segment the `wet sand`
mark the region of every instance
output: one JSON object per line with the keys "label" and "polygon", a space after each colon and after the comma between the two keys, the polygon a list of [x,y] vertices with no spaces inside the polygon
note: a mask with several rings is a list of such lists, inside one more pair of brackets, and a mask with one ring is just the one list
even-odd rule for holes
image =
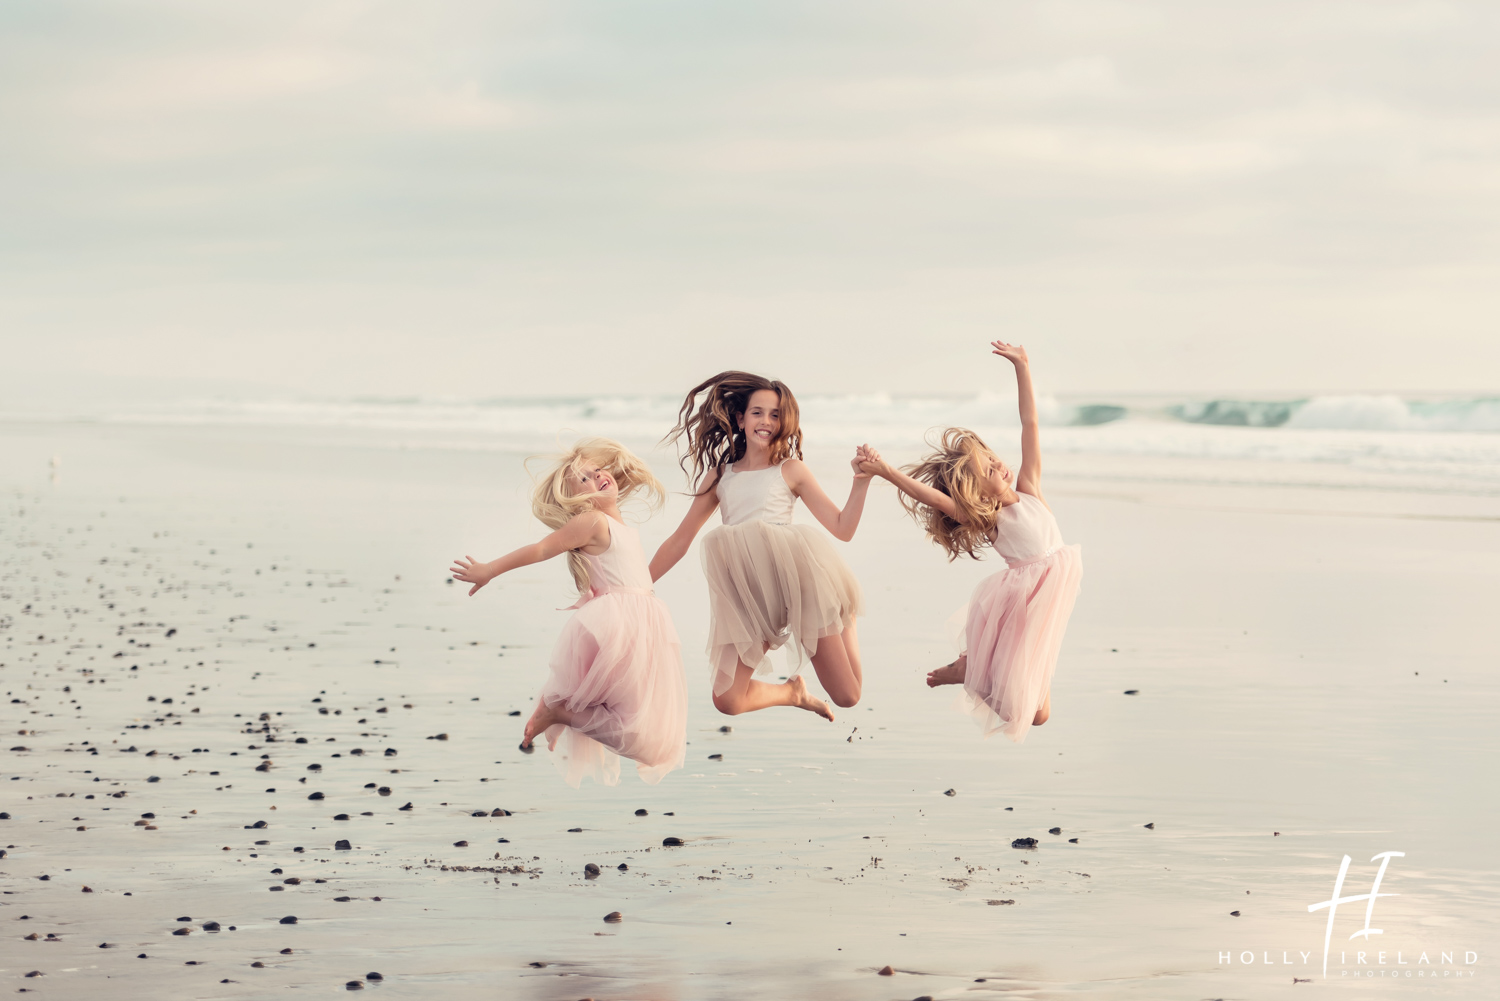
{"label": "wet sand", "polygon": [[[1085,583],[1054,688],[1054,719],[1019,746],[985,740],[922,675],[951,657],[944,622],[993,564],[945,563],[877,485],[860,536],[843,550],[866,587],[865,700],[830,724],[791,709],[724,718],[708,702],[703,588],[695,552],[659,586],[682,634],[692,700],[687,767],[650,788],[626,765],[619,787],[567,789],[546,757],[515,746],[570,596],[562,565],[530,568],[470,599],[442,573],[453,555],[492,556],[534,538],[518,454],[473,448],[399,448],[379,435],[232,429],[12,425],[0,430],[0,673],[8,706],[0,827],[4,983],[43,997],[242,998],[357,988],[397,997],[647,998],[1266,997],[1325,985],[1352,997],[1425,986],[1470,997],[1490,996],[1496,920],[1493,596],[1500,581],[1500,500],[1481,495],[1173,482],[1174,466],[1067,457],[1049,468],[1049,497],[1069,540],[1084,544]],[[1364,904],[1341,909],[1326,981],[1322,974],[1324,913],[1342,855],[1353,856],[1346,893],[1368,891],[1376,852],[1404,851],[1386,874],[1367,963],[1354,961]],[[648,549],[670,532],[684,505],[680,497],[642,529]],[[838,455],[811,457],[835,495],[844,489]]]}

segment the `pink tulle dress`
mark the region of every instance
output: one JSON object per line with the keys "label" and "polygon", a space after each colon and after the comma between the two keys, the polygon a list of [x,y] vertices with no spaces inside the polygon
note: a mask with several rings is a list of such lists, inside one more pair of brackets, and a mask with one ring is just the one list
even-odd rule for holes
{"label": "pink tulle dress", "polygon": [[1030,494],[1018,493],[1018,501],[1001,509],[992,537],[993,549],[1007,560],[1008,568],[980,581],[963,613],[963,648],[968,656],[962,703],[980,724],[986,738],[997,731],[1020,743],[1047,697],[1063,637],[1080,588],[1082,572],[1081,547],[1064,544],[1056,520],[1044,502]]}
{"label": "pink tulle dress", "polygon": [[679,642],[667,606],[654,596],[649,567],[635,528],[610,518],[611,546],[600,556],[584,554],[589,564],[591,588],[564,627],[554,649],[541,697],[547,705],[563,704],[576,718],[573,726],[554,725],[545,732],[557,766],[569,785],[577,788],[584,776],[606,785],[618,785],[621,755],[635,760],[640,778],[652,785],[684,762],[687,696]]}

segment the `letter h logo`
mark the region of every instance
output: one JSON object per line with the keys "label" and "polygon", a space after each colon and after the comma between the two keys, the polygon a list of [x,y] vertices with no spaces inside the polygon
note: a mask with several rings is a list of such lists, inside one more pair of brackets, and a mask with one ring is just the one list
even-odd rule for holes
{"label": "letter h logo", "polygon": [[1309,913],[1327,907],[1329,912],[1325,935],[1325,946],[1322,975],[1327,976],[1327,963],[1332,931],[1337,907],[1341,904],[1368,900],[1364,927],[1350,935],[1350,939],[1362,936],[1368,941],[1370,935],[1383,934],[1383,929],[1370,928],[1376,898],[1400,895],[1389,893],[1379,893],[1378,890],[1391,857],[1404,857],[1404,852],[1388,851],[1373,856],[1371,861],[1381,861],[1370,893],[1345,896],[1340,895],[1351,860],[1349,856],[1344,856],[1337,876],[1332,899],[1308,906]]}

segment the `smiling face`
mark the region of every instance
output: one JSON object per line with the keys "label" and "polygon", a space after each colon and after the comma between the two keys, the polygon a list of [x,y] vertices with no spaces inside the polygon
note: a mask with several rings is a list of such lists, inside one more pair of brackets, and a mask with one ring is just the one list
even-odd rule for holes
{"label": "smiling face", "polygon": [[985,474],[981,482],[981,490],[988,497],[1006,499],[1013,495],[1015,490],[1014,473],[1003,461],[991,454],[986,460]]}
{"label": "smiling face", "polygon": [[781,397],[775,390],[763,389],[753,392],[747,402],[746,411],[737,419],[738,427],[746,436],[747,448],[768,449],[781,430]]}
{"label": "smiling face", "polygon": [[616,500],[618,496],[618,486],[610,473],[585,458],[573,467],[567,480],[571,496],[598,495],[601,499]]}

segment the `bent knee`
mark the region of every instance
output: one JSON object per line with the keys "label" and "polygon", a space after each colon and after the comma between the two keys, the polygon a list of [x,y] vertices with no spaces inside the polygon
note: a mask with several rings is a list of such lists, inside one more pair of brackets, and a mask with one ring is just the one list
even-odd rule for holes
{"label": "bent knee", "polygon": [[740,699],[726,692],[722,694],[715,694],[712,700],[716,709],[724,715],[739,715],[743,710],[743,705]]}
{"label": "bent knee", "polygon": [[851,692],[830,693],[830,700],[837,706],[841,708],[850,708],[858,705],[862,692],[857,689]]}
{"label": "bent knee", "polygon": [[1032,726],[1039,726],[1045,724],[1050,717],[1050,711],[1047,709],[1042,709],[1037,711],[1032,722]]}

